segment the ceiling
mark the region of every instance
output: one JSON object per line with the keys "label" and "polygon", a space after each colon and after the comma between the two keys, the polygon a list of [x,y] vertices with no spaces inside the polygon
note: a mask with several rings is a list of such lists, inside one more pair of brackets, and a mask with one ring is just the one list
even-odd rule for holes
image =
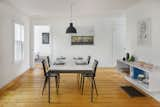
{"label": "ceiling", "polygon": [[19,9],[24,12],[31,16],[52,16],[69,17],[70,15],[70,5],[72,1],[73,7],[73,16],[95,16],[106,15],[114,13],[119,13],[133,5],[137,3],[142,0],[71,0],[73,1],[69,0],[4,0],[6,1]]}

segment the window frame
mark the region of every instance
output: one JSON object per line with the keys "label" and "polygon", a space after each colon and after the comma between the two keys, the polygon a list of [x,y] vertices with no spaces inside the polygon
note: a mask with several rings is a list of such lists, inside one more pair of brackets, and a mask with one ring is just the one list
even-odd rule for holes
{"label": "window frame", "polygon": [[[23,23],[19,23],[19,22],[14,22],[13,26],[14,26],[13,32],[14,31],[14,38],[13,38],[14,40],[13,40],[13,46],[15,47],[13,49],[14,50],[14,56],[13,55],[14,63],[19,63],[22,62],[24,60],[24,42],[25,42],[25,39],[24,38],[25,38],[25,27]],[[16,40],[16,24],[19,25],[20,28],[20,31],[19,31],[20,35],[19,36],[20,36],[20,40]],[[20,58],[17,58],[16,55],[17,53],[20,55]],[[17,46],[19,48],[18,51],[16,49]],[[19,54],[18,51],[21,51]],[[19,45],[17,45],[19,41]],[[17,42],[17,44],[16,43]],[[17,51],[17,53],[16,52]],[[20,47],[19,47],[20,46]]]}

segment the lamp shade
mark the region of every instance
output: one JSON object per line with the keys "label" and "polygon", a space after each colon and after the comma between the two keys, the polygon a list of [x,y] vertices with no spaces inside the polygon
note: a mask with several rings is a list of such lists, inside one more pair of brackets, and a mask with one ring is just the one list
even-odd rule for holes
{"label": "lamp shade", "polygon": [[73,25],[73,23],[70,23],[70,26],[67,28],[66,33],[77,33],[77,31]]}

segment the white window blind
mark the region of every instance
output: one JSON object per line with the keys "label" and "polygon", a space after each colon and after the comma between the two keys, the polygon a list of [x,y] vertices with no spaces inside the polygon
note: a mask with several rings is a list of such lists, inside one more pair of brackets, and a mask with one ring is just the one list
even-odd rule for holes
{"label": "white window blind", "polygon": [[24,25],[15,23],[14,26],[14,28],[15,32],[14,30],[15,35],[13,36],[15,36],[14,41],[14,58],[15,62],[20,61],[24,59]]}

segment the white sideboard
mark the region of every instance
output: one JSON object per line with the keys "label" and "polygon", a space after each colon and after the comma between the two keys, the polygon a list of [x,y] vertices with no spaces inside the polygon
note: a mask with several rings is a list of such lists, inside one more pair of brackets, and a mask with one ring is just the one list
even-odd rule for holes
{"label": "white sideboard", "polygon": [[[141,64],[137,62],[130,62],[121,60],[117,60],[117,69],[119,72],[124,74],[127,70],[127,74],[124,77],[125,79],[134,85],[138,88],[142,90],[147,94],[151,96],[157,100],[160,101],[160,69],[159,67],[151,66],[148,64]],[[141,74],[145,75],[145,80],[149,81],[147,83],[143,81],[141,81],[138,79],[138,75]]]}

